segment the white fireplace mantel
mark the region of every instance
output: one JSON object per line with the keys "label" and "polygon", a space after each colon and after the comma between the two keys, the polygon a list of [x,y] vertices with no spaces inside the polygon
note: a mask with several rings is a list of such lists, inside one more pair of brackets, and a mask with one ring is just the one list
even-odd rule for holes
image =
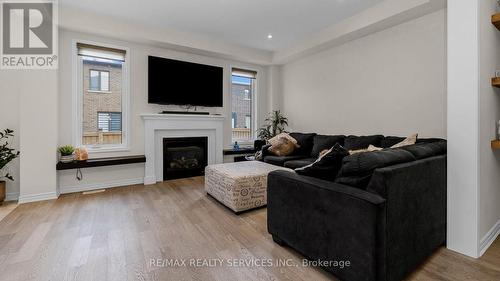
{"label": "white fireplace mantel", "polygon": [[146,159],[145,170],[144,184],[153,184],[159,181],[163,181],[163,138],[188,137],[208,137],[208,164],[222,163],[223,159],[223,137],[224,117],[219,115],[194,115],[172,114],[141,114],[144,124],[145,152]]}

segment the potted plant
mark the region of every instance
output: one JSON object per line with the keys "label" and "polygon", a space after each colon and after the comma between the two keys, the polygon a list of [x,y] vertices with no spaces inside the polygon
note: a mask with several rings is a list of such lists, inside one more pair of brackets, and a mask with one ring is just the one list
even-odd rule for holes
{"label": "potted plant", "polygon": [[269,113],[269,117],[265,119],[266,125],[262,127],[258,130],[258,137],[263,140],[267,141],[273,137],[283,132],[285,132],[285,128],[288,124],[288,118],[284,117],[280,110],[276,110]]}
{"label": "potted plant", "polygon": [[4,129],[6,130],[0,131],[0,204],[4,201],[6,193],[6,182],[2,179],[7,179],[13,181],[13,177],[7,172],[4,173],[3,170],[6,166],[8,164],[13,160],[19,156],[19,151],[15,151],[15,150],[9,147],[8,138],[13,136],[14,131],[9,129]]}
{"label": "potted plant", "polygon": [[61,162],[64,163],[69,163],[74,161],[74,154],[75,149],[73,146],[69,145],[65,145],[58,148],[59,153],[61,154],[60,159]]}

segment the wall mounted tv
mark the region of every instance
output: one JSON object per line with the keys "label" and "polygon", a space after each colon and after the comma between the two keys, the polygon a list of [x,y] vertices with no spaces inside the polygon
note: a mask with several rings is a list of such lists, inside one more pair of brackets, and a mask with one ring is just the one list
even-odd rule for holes
{"label": "wall mounted tv", "polygon": [[212,66],[181,61],[157,57],[148,56],[148,102],[158,104],[189,105],[194,106],[223,107],[223,68]]}

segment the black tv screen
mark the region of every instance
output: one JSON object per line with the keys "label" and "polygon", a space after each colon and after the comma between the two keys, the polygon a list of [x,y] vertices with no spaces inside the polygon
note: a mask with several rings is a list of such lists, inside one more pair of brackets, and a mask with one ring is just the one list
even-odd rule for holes
{"label": "black tv screen", "polygon": [[148,56],[148,102],[158,104],[189,105],[196,106],[219,107],[223,107],[223,68],[212,66],[169,59],[151,56]]}

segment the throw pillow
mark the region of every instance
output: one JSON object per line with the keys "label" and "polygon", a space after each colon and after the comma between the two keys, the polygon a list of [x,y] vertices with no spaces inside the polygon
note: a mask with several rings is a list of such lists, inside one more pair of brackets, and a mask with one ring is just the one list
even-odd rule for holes
{"label": "throw pillow", "polygon": [[280,137],[275,143],[275,144],[271,146],[268,150],[273,154],[280,157],[285,156],[291,155],[294,151],[295,150],[297,145],[291,141],[291,140],[286,137]]}
{"label": "throw pillow", "polygon": [[272,145],[277,145],[279,142],[280,138],[286,138],[293,143],[298,147],[297,140],[292,137],[287,133],[281,133],[268,140],[268,143]]}
{"label": "throw pillow", "polygon": [[384,148],[377,147],[373,145],[370,144],[367,149],[350,150],[349,153],[351,155],[359,153],[369,152],[378,151],[382,150]]}
{"label": "throw pillow", "polygon": [[399,148],[401,147],[415,144],[417,140],[418,134],[414,134],[407,137],[407,138],[400,142],[396,144],[391,146],[390,148]]}
{"label": "throw pillow", "polygon": [[311,164],[304,167],[299,168],[295,169],[296,173],[302,175],[309,176],[326,180],[334,181],[337,174],[341,167],[342,163],[342,159],[349,154],[347,150],[339,144],[337,143],[330,149],[326,153],[319,157],[316,161]]}

